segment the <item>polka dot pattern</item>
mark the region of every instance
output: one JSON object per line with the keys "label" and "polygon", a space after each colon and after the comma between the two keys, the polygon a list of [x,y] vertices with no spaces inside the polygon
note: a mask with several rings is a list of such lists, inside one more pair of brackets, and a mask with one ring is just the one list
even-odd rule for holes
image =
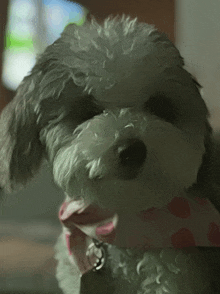
{"label": "polka dot pattern", "polygon": [[196,200],[198,204],[203,206],[208,205],[208,200],[204,198],[202,198],[196,197],[195,200]]}
{"label": "polka dot pattern", "polygon": [[211,222],[209,225],[208,235],[208,239],[212,244],[213,245],[219,247],[220,245],[220,226],[214,222]]}
{"label": "polka dot pattern", "polygon": [[171,242],[173,246],[173,247],[178,248],[189,247],[196,246],[196,243],[193,234],[190,230],[186,228],[183,228],[178,231],[179,232],[174,233],[171,237]]}
{"label": "polka dot pattern", "polygon": [[174,197],[172,201],[168,204],[168,210],[175,216],[181,218],[189,218],[191,214],[190,207],[188,202],[185,198],[181,197]]}
{"label": "polka dot pattern", "polygon": [[142,221],[146,221],[146,220],[150,221],[152,220],[156,220],[156,215],[155,213],[156,209],[154,208],[149,209],[144,211],[141,211],[139,214],[139,216]]}
{"label": "polka dot pattern", "polygon": [[72,254],[70,246],[70,236],[72,235],[69,234],[67,234],[65,235],[66,243],[68,250],[69,255],[71,255]]}
{"label": "polka dot pattern", "polygon": [[[123,226],[117,225],[112,231],[100,232],[98,240],[119,246],[131,248],[156,248],[160,247],[167,248],[171,247],[175,248],[179,248],[201,246],[207,246],[220,247],[220,214],[208,199],[198,197],[194,199],[179,197],[174,197],[172,201],[162,208],[153,208],[141,211],[136,215],[129,216],[129,220],[119,217],[119,223]],[[70,235],[66,234],[66,243],[69,253],[75,255],[74,248],[78,248],[86,250],[86,238],[93,238],[93,236],[84,232],[79,225],[79,222],[83,226],[88,225],[95,229],[102,227],[104,219],[108,219],[110,215],[102,211],[101,208],[89,210],[90,214],[84,214],[85,210],[79,213],[73,213],[67,214],[68,210],[68,206],[64,203],[61,208],[59,216],[62,223],[69,231]],[[101,224],[97,227],[94,219]]]}
{"label": "polka dot pattern", "polygon": [[[176,232],[171,235],[171,242],[173,247],[177,248],[193,246],[199,246],[197,245],[195,240],[194,235],[190,229],[185,227],[181,228]],[[191,213],[190,204],[188,200],[184,198],[179,198],[175,197],[168,205],[167,207],[170,213],[174,216],[178,218],[186,219],[192,217]],[[210,222],[208,226],[208,229],[206,233],[207,236],[207,240],[210,242],[210,246],[213,246],[220,247],[220,221],[218,224],[215,222]],[[205,207],[210,209],[210,204],[208,200],[204,198],[202,198],[196,197],[195,200],[199,206],[204,208]]]}

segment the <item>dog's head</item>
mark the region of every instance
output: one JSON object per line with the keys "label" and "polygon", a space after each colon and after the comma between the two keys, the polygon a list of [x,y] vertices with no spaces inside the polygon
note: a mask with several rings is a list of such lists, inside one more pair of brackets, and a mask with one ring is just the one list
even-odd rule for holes
{"label": "dog's head", "polygon": [[105,20],[104,25],[99,25],[95,20],[80,27],[72,24],[67,27],[60,38],[40,56],[30,75],[25,78],[18,89],[16,97],[2,112],[0,124],[0,157],[1,161],[0,172],[0,184],[9,191],[15,189],[16,185],[24,184],[35,174],[44,159],[48,160],[52,167],[55,182],[71,197],[76,199],[82,197],[109,207],[128,207],[136,209],[163,205],[175,196],[181,195],[196,182],[205,152],[205,141],[209,139],[210,128],[207,121],[207,109],[200,95],[197,84],[183,67],[184,63],[178,51],[165,35],[157,31],[153,26],[124,17]]}

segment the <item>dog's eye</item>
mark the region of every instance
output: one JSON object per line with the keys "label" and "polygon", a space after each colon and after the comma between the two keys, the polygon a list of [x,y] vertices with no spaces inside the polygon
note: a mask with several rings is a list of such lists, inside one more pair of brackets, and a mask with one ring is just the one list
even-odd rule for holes
{"label": "dog's eye", "polygon": [[74,105],[74,107],[72,113],[74,120],[79,124],[93,118],[93,117],[102,113],[103,111],[103,110],[100,106],[96,104],[92,96],[87,96],[85,97],[81,97]]}
{"label": "dog's eye", "polygon": [[81,116],[81,120],[84,121],[91,119],[95,116],[101,114],[102,112],[102,110],[97,107],[94,107],[93,105],[93,107],[86,109],[85,110],[82,114]]}
{"label": "dog's eye", "polygon": [[154,115],[155,115],[164,120],[171,123],[175,123],[175,122],[177,118],[177,110],[175,106],[173,104],[170,98],[163,94],[164,93],[159,93],[150,97],[144,106],[145,111],[146,111]]}

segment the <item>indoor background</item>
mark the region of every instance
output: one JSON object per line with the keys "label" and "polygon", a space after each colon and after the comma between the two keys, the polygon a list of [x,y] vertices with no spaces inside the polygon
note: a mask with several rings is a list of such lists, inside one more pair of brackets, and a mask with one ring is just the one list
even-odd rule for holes
{"label": "indoor background", "polygon": [[[78,3],[72,1],[58,0],[5,0],[0,2],[0,69],[1,73],[0,94],[0,112],[13,97],[17,86],[33,65],[37,54],[41,52],[58,37],[63,28],[70,22],[74,22],[80,25],[93,14],[101,21],[109,14],[129,14],[133,17],[137,16],[139,20],[154,24],[162,31],[166,32],[171,40],[176,44],[185,60],[188,69],[203,87],[204,98],[210,110],[212,127],[218,133],[220,126],[220,0],[209,1],[201,0],[83,0]],[[53,183],[52,176],[44,167],[40,174],[29,184],[25,190],[6,196],[0,191],[0,294],[7,293],[60,293],[54,276],[56,263],[53,257],[53,247],[60,232],[60,227],[57,215],[59,207],[63,200],[62,191],[58,190]]]}

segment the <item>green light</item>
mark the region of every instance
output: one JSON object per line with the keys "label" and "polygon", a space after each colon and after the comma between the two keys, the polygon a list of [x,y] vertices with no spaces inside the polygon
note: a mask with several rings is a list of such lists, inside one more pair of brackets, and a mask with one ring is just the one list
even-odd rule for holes
{"label": "green light", "polygon": [[88,10],[84,8],[84,13],[80,19],[76,21],[77,20],[72,19],[71,21],[71,18],[67,24],[66,24],[64,28],[66,28],[69,24],[73,23],[77,25],[78,26],[79,26],[83,25],[86,20],[88,12]]}
{"label": "green light", "polygon": [[76,24],[79,26],[83,25],[86,19],[86,15],[84,15]]}
{"label": "green light", "polygon": [[25,38],[23,39],[19,38],[19,39],[14,36],[12,35],[14,34],[7,34],[5,37],[5,49],[20,48],[32,49],[34,48],[33,44],[33,40],[29,38]]}

